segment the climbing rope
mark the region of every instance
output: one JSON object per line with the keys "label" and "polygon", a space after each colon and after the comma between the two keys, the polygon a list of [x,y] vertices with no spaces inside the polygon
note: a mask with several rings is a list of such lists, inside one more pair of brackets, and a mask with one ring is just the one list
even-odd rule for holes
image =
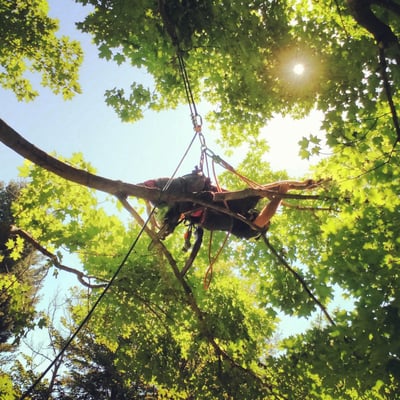
{"label": "climbing rope", "polygon": [[93,305],[85,317],[64,345],[60,351],[49,365],[28,389],[21,395],[20,400],[27,398],[50,370],[61,358],[64,354],[67,349],[92,316],[97,307],[108,291],[115,281],[121,270],[125,264],[135,247],[143,233],[146,227],[149,222],[151,217],[154,212],[154,207],[145,223],[134,240],[131,246],[125,255],[117,269],[110,280]]}
{"label": "climbing rope", "polygon": [[197,109],[190,83],[190,82],[183,56],[183,52],[178,47],[177,55],[179,66],[180,71],[182,78],[187,99],[191,114],[193,124],[195,129],[199,125],[201,128],[201,118],[197,111]]}
{"label": "climbing rope", "polygon": [[[153,207],[141,229],[112,277],[87,314],[56,356],[49,365],[28,389],[21,395],[20,400],[26,399],[51,369],[61,358],[67,349],[89,320],[104,297],[114,283],[116,279],[138,242],[154,214],[156,207]],[[181,69],[184,79],[184,84],[190,107],[193,125],[195,132],[183,155],[177,165],[173,173],[160,192],[160,202],[164,192],[168,189],[190,150],[196,138],[199,137],[201,145],[205,147],[205,139],[201,132],[202,120],[201,116],[197,114],[197,111],[192,91],[191,90],[184,62],[182,57],[179,56]]]}
{"label": "climbing rope", "polygon": [[209,264],[204,277],[203,281],[203,285],[204,289],[208,290],[209,286],[210,286],[213,274],[213,267],[215,264],[226,244],[230,235],[230,232],[227,232],[226,234],[223,242],[219,248],[215,256],[213,257],[211,256],[212,236],[212,230],[210,233],[208,254]]}

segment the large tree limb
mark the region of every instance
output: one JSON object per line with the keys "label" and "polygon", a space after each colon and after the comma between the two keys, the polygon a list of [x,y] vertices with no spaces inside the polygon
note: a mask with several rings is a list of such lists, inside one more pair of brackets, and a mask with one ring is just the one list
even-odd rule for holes
{"label": "large tree limb", "polygon": [[392,29],[377,17],[371,8],[372,4],[374,4],[390,10],[396,13],[400,13],[400,9],[399,5],[389,0],[346,0],[350,11],[356,21],[373,35],[378,44],[382,44],[386,48],[387,48],[393,45],[400,45],[397,36],[393,33]]}
{"label": "large tree limb", "polygon": [[[116,195],[123,193],[129,195],[147,199],[155,202],[160,200],[160,190],[109,179],[78,169],[59,160],[33,145],[12,128],[0,119],[0,141],[17,153],[37,165],[63,178],[85,186],[111,194]],[[171,195],[171,200],[175,196]]]}
{"label": "large tree limb", "polygon": [[[147,200],[156,204],[162,202],[169,203],[189,201],[202,206],[208,207],[240,219],[237,214],[232,212],[225,207],[216,205],[215,202],[221,202],[232,199],[243,199],[254,196],[264,198],[278,197],[285,198],[322,199],[318,196],[304,196],[285,193],[277,193],[276,189],[281,184],[278,182],[263,186],[263,189],[246,189],[241,191],[231,192],[212,193],[205,192],[196,194],[194,193],[177,193],[168,189],[164,191],[155,187],[150,188],[140,184],[132,184],[99,176],[72,166],[59,160],[33,145],[12,128],[0,119],[0,141],[18,154],[39,166],[67,180],[98,190],[114,195],[120,198],[124,196],[133,196]],[[315,187],[309,181],[305,181],[296,187],[300,189]],[[243,218],[243,223],[248,221]]]}

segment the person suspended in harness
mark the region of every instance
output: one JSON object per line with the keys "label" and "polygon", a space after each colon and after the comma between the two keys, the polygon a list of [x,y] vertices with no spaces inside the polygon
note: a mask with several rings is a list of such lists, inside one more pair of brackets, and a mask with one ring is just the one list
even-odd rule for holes
{"label": "person suspended in harness", "polygon": [[[255,208],[263,196],[251,196],[246,198],[217,202],[213,202],[214,205],[230,211],[230,214],[188,201],[178,202],[170,204],[156,204],[167,208],[163,218],[162,225],[158,235],[161,240],[173,232],[177,225],[183,221],[210,231],[222,231],[229,232],[239,238],[248,239],[259,236],[261,232],[266,231],[282,200],[280,196],[272,197],[269,202],[259,211]],[[167,193],[182,194],[197,194],[203,192],[216,193],[220,191],[216,186],[212,185],[210,179],[202,174],[199,170],[196,169],[191,173],[170,181],[169,178],[163,178],[148,180],[140,184],[150,188],[157,188]],[[284,194],[289,190],[295,188],[293,184],[283,182],[274,187],[275,193]],[[237,219],[232,213],[242,217]],[[313,181],[307,181],[311,187]],[[251,223],[245,223],[243,219]]]}

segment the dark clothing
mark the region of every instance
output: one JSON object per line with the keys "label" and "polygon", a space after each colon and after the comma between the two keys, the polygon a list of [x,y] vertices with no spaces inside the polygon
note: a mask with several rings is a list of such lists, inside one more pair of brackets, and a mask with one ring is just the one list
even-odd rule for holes
{"label": "dark clothing", "polygon": [[[229,232],[238,237],[247,239],[258,236],[259,232],[253,229],[246,223],[230,215],[222,213],[210,208],[204,208],[201,217],[194,217],[190,215],[186,218],[190,221],[197,224],[205,229],[212,231],[224,231]],[[227,205],[229,210],[238,214],[250,221],[253,221],[257,216],[259,212],[253,209],[256,206],[259,199],[258,197],[253,197],[242,200],[227,201]],[[216,203],[216,205],[226,208],[226,203]]]}
{"label": "dark clothing", "polygon": [[[142,185],[149,187],[155,187],[165,191],[165,193],[172,193],[177,194],[182,193],[196,193],[204,191],[214,191],[215,188],[211,185],[209,178],[206,177],[201,174],[192,173],[171,180],[171,182],[169,178],[161,178],[145,181]],[[167,183],[168,185],[166,189]]]}
{"label": "dark clothing", "polygon": [[[176,202],[178,203],[168,204],[169,207],[165,215],[162,227],[160,233],[163,238],[173,232],[175,228],[183,219],[191,223],[211,231],[224,231],[229,232],[238,237],[247,239],[258,236],[260,232],[253,229],[246,223],[230,215],[219,212],[213,209],[198,205],[192,202]],[[201,174],[197,173],[193,173],[172,180],[166,190],[165,185],[169,182],[169,178],[162,178],[154,180],[149,180],[142,184],[148,187],[156,187],[160,189],[164,189],[166,193],[175,193],[173,194],[186,193],[217,192],[217,188],[211,184],[209,179]],[[227,202],[218,202],[214,205],[224,208],[228,207],[229,210],[242,216],[252,222],[257,216],[260,213],[254,209],[261,197],[254,196],[244,199],[227,201]]]}

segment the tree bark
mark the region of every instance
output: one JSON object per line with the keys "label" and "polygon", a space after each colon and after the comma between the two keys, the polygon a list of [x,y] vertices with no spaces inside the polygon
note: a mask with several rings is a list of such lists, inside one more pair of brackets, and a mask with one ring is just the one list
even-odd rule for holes
{"label": "tree bark", "polygon": [[[139,184],[126,183],[119,180],[111,180],[74,167],[55,158],[33,145],[12,128],[0,119],[0,141],[18,154],[39,166],[67,180],[98,190],[114,195],[119,198],[130,196],[141,198],[156,204],[160,203],[191,202],[204,206],[229,214],[236,215],[224,207],[216,204],[231,199],[244,199],[253,196],[271,198],[271,197],[290,198],[310,198],[315,199],[321,197],[315,196],[305,196],[289,194],[280,194],[275,190],[282,182],[265,185],[263,189],[245,189],[240,191],[215,193],[210,192],[194,193],[177,193],[167,189],[164,191],[156,187],[152,188]],[[295,187],[302,189],[316,187],[307,182],[312,181],[306,181]],[[295,185],[296,181],[289,181]]]}
{"label": "tree bark", "polygon": [[380,20],[371,9],[372,3],[390,10],[396,13],[400,12],[399,7],[397,4],[391,1],[365,0],[347,0],[348,7],[355,20],[372,34],[376,40],[378,44],[382,44],[385,49],[395,44],[399,44],[397,36],[393,32],[390,27]]}

